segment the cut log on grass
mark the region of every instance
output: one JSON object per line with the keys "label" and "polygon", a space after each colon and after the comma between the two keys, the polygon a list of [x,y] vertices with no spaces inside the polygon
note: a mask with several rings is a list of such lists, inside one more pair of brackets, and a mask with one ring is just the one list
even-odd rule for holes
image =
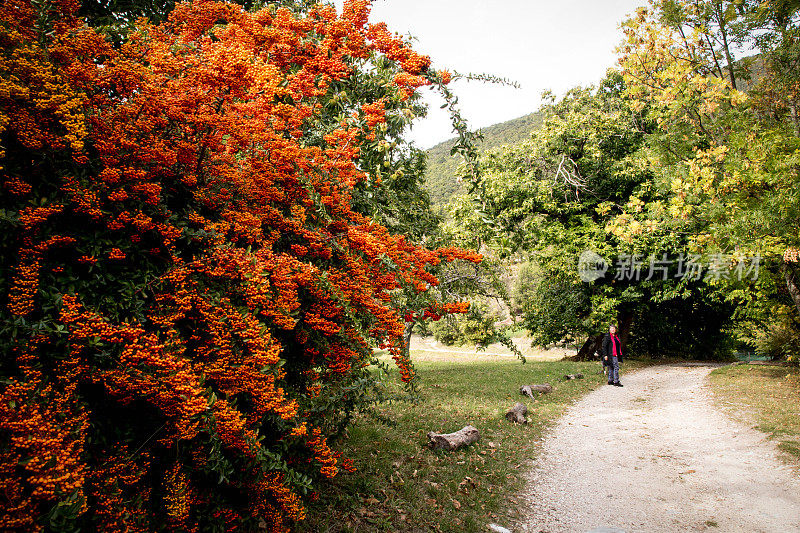
{"label": "cut log on grass", "polygon": [[581,373],[577,373],[579,374],[570,374],[564,375],[563,379],[566,381],[578,379],[583,379],[584,375]]}
{"label": "cut log on grass", "polygon": [[433,449],[437,449],[454,450],[460,447],[467,446],[479,440],[480,436],[479,430],[473,426],[469,425],[454,433],[444,434],[433,432],[429,432],[427,436],[429,440],[428,446]]}
{"label": "cut log on grass", "polygon": [[527,408],[524,404],[520,402],[516,402],[514,406],[508,410],[505,416],[511,423],[526,424],[528,421],[526,416],[527,414]]}
{"label": "cut log on grass", "polygon": [[548,383],[543,384],[527,385],[520,388],[520,393],[533,399],[535,399],[533,393],[535,392],[539,393],[544,394],[548,393],[552,391],[552,386]]}

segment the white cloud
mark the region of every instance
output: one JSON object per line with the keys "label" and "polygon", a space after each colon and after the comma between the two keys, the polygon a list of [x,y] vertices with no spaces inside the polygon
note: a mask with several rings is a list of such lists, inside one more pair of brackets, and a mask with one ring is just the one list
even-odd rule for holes
{"label": "white cloud", "polygon": [[[463,111],[471,127],[483,127],[524,115],[539,108],[541,91],[548,89],[559,95],[571,87],[596,83],[617,60],[613,51],[622,38],[619,23],[647,0],[496,0],[491,2],[476,0],[386,0],[374,2],[370,21],[385,21],[392,31],[415,36],[418,40],[414,47],[418,52],[430,55],[436,67],[465,72],[485,73],[514,80],[521,85],[520,89],[469,82],[454,85]],[[438,108],[442,102],[435,97],[427,97],[432,104],[429,117],[414,125],[412,136],[421,147],[429,147],[452,136],[447,114]],[[335,4],[341,9],[341,0]]]}

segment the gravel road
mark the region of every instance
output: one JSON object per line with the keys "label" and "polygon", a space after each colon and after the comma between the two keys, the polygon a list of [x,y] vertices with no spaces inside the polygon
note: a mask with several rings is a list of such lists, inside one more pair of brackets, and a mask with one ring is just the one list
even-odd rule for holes
{"label": "gravel road", "polygon": [[800,476],[779,459],[779,453],[762,433],[732,420],[713,407],[706,379],[713,366],[657,366],[622,375],[623,388],[603,386],[572,406],[543,442],[542,451],[521,499],[526,503],[527,522],[518,525],[513,531],[534,532],[586,532],[590,531],[659,532],[703,531],[728,532],[800,532]]}

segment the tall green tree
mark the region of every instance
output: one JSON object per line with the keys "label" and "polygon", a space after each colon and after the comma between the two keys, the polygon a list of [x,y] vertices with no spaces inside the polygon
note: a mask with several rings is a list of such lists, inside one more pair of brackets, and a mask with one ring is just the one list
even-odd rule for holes
{"label": "tall green tree", "polygon": [[[687,252],[687,239],[649,221],[648,212],[666,211],[666,200],[654,184],[654,174],[644,154],[648,132],[656,126],[626,95],[621,73],[611,71],[597,88],[577,88],[544,108],[545,123],[528,141],[490,154],[482,160],[484,175],[480,209],[487,216],[483,225],[469,218],[464,208],[456,212],[456,217],[489,242],[503,255],[515,255],[530,261],[526,287],[517,293],[525,327],[529,328],[536,343],[576,342],[582,345],[579,356],[588,357],[598,345],[600,333],[612,322],[618,322],[625,342],[635,337],[634,349],[656,355],[684,353],[688,349],[714,352],[719,339],[718,327],[713,334],[700,330],[696,315],[703,315],[705,323],[724,324],[730,313],[727,306],[716,301],[702,306],[711,291],[700,280],[678,278],[676,265],[666,264],[664,256],[674,259]],[[583,279],[579,270],[579,260],[590,252],[606,260],[607,271],[595,279]],[[674,342],[676,330],[683,330],[682,344]],[[693,308],[695,319],[688,319]]]}
{"label": "tall green tree", "polygon": [[[744,2],[723,3],[711,0],[654,2],[623,24],[626,39],[620,48],[622,69],[630,98],[657,126],[647,134],[648,161],[656,177],[656,186],[667,199],[667,210],[655,220],[687,235],[692,250],[705,256],[760,257],[764,264],[759,281],[744,285],[731,276],[716,282],[731,303],[737,304],[737,314],[749,328],[784,315],[783,308],[790,305],[796,321],[800,316],[800,293],[794,251],[800,243],[800,198],[797,192],[800,183],[798,109],[798,14],[796,2]],[[711,44],[727,42],[730,50],[737,48],[756,55],[738,62],[731,56],[720,71],[717,52]],[[717,23],[706,22],[701,15],[713,14]],[[621,229],[630,227],[622,216],[619,220]]]}

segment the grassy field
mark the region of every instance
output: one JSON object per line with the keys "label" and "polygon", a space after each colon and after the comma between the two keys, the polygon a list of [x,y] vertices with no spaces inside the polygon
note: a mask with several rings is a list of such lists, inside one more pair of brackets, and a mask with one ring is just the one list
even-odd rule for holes
{"label": "grassy field", "polygon": [[791,461],[800,466],[800,369],[793,367],[750,365],[736,365],[723,367],[712,372],[710,378],[718,405],[733,417],[758,429],[766,434],[777,443],[778,447],[789,455]]}
{"label": "grassy field", "polygon": [[[522,476],[531,466],[530,461],[536,455],[537,442],[546,426],[558,418],[569,404],[604,381],[598,363],[530,362],[524,364],[512,357],[462,355],[415,351],[415,358],[423,401],[417,404],[399,403],[382,407],[379,412],[395,422],[390,426],[371,417],[361,417],[350,430],[340,449],[357,464],[358,472],[353,474],[342,473],[321,489],[319,500],[308,509],[310,515],[300,529],[308,532],[369,531],[485,531],[489,522],[508,527],[514,520],[513,505],[507,500],[522,484]],[[481,441],[467,448],[453,452],[432,451],[425,446],[427,431],[453,432],[470,423],[481,431]],[[505,412],[517,400],[528,405],[530,424],[523,426],[513,425],[504,419]],[[555,390],[533,402],[517,392],[522,384],[551,383]],[[563,374],[584,372],[585,380],[561,381]],[[389,379],[396,383],[398,377],[394,372]]]}

